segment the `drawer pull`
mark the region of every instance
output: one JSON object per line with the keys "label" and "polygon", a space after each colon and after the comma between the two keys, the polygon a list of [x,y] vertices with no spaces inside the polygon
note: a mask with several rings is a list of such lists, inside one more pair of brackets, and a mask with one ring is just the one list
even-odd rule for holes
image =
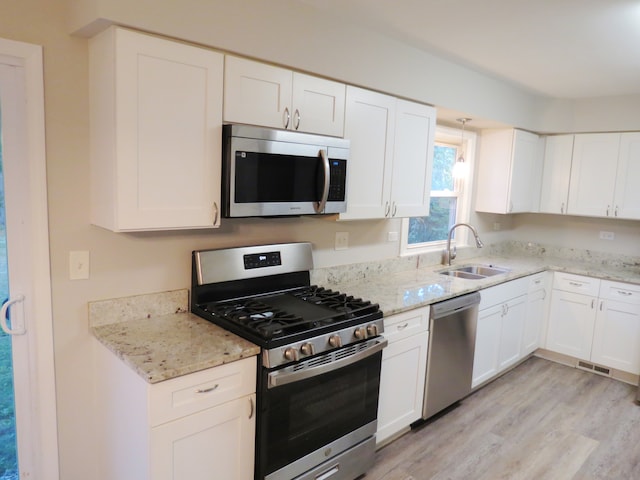
{"label": "drawer pull", "polygon": [[397,328],[397,330],[403,330],[409,326],[408,322],[402,325],[399,325]]}
{"label": "drawer pull", "polygon": [[580,287],[581,287],[585,284],[579,282],[569,281],[568,283],[573,286]]}
{"label": "drawer pull", "polygon": [[634,293],[626,291],[618,290],[618,293],[623,296],[632,296],[633,294]]}
{"label": "drawer pull", "polygon": [[215,384],[214,386],[208,388],[202,389],[198,389],[197,388],[196,393],[201,394],[209,393],[215,390],[219,387],[219,384]]}

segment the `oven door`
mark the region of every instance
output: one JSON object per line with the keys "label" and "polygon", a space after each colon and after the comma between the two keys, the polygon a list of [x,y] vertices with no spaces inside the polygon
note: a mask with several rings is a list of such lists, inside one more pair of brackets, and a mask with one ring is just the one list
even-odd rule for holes
{"label": "oven door", "polygon": [[263,370],[258,423],[257,463],[259,470],[259,478],[275,479],[296,477],[323,462],[345,451],[375,434],[377,413],[382,349],[386,344],[386,340],[379,338],[329,352],[280,370]]}

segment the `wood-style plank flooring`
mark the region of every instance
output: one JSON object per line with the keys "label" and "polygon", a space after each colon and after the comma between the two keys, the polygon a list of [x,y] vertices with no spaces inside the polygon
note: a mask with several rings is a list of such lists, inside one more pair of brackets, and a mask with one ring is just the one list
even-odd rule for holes
{"label": "wood-style plank flooring", "polygon": [[440,417],[413,430],[377,452],[375,465],[361,480],[416,480],[437,479],[492,480],[507,479],[592,480],[597,479],[620,480],[640,480],[640,407],[635,402],[636,387],[618,381],[539,358],[532,357],[510,372],[463,400],[459,406]]}

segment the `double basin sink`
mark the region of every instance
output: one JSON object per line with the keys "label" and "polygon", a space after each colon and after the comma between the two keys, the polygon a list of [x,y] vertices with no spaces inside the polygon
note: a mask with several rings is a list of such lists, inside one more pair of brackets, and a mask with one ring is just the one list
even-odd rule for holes
{"label": "double basin sink", "polygon": [[510,269],[488,265],[467,265],[469,266],[452,267],[438,272],[441,274],[466,279],[482,279],[496,275],[507,273],[511,270]]}

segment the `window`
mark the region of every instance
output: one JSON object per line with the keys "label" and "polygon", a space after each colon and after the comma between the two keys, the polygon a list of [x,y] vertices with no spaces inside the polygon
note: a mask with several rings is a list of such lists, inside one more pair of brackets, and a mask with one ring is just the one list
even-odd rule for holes
{"label": "window", "polygon": [[[465,131],[464,145],[462,145],[461,131],[449,128],[438,127],[436,131],[436,141],[434,149],[430,205],[430,215],[425,217],[413,217],[403,220],[403,254],[412,254],[441,248],[442,244],[446,242],[449,230],[455,223],[468,221],[469,207],[468,203],[471,171],[469,167],[472,161],[475,136],[472,132]],[[454,178],[453,170],[457,159],[461,154],[464,150],[465,163],[468,169],[461,178]],[[458,238],[458,244],[466,244],[466,238]],[[466,232],[457,232],[460,237]]]}

